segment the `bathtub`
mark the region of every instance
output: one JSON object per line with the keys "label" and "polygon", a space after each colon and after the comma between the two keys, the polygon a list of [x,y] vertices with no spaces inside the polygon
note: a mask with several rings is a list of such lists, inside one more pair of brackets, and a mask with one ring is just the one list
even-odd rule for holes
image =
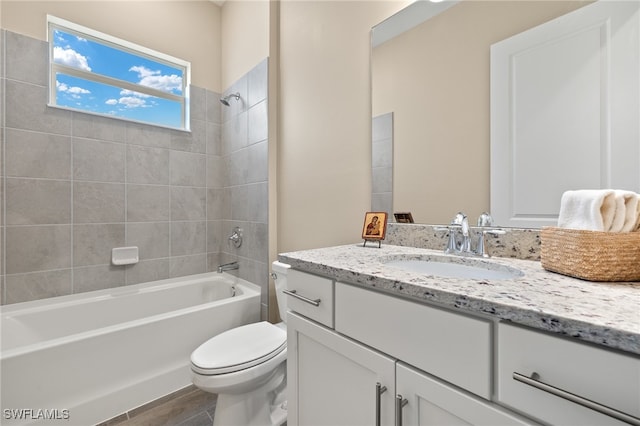
{"label": "bathtub", "polygon": [[198,346],[211,337],[233,327],[260,321],[260,287],[226,273],[207,273],[98,291],[8,305],[0,307],[1,329],[0,356],[1,403],[0,424],[7,425],[32,424],[79,425],[84,426],[96,424],[184,387],[190,384],[190,354]]}

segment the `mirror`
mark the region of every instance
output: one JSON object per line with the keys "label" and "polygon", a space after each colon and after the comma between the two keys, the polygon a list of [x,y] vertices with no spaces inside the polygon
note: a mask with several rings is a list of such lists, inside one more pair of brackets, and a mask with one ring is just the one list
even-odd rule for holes
{"label": "mirror", "polygon": [[464,1],[434,3],[418,0],[372,29],[372,117],[393,113],[393,174],[390,212],[411,212],[416,223],[442,224],[450,222],[457,211],[464,211],[473,224],[481,213],[490,210],[490,45],[591,3],[584,1]]}

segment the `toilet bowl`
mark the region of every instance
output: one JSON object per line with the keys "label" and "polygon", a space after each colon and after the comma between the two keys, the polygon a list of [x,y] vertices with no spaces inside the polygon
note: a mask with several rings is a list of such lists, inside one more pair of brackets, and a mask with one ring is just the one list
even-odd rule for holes
{"label": "toilet bowl", "polygon": [[265,321],[246,325],[226,331],[210,339],[198,347],[191,355],[191,369],[192,381],[195,386],[207,392],[218,394],[213,426],[278,426],[286,422],[286,323],[286,300],[282,290],[286,288],[286,273],[290,266],[279,262],[273,262],[272,267],[275,279],[276,296],[282,323],[274,324]]}

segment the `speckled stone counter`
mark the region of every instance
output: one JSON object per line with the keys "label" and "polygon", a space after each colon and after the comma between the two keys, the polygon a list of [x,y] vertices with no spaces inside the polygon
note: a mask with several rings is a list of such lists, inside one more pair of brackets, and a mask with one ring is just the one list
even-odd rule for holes
{"label": "speckled stone counter", "polygon": [[489,259],[493,264],[520,269],[525,274],[521,277],[509,280],[465,279],[435,277],[402,270],[385,265],[385,260],[393,258],[404,258],[455,257],[457,262],[476,262],[481,260],[445,255],[441,251],[385,244],[380,248],[371,244],[365,248],[360,243],[348,245],[279,254],[279,260],[289,264],[295,269],[333,278],[337,280],[411,299],[435,304],[473,314],[485,315],[519,324],[568,336],[592,343],[633,353],[640,354],[640,283],[598,283],[580,280],[545,271],[537,261],[500,258]]}

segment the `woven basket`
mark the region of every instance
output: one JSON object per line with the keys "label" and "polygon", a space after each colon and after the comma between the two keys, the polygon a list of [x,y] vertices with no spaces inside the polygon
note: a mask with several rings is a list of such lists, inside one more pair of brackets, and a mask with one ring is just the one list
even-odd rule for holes
{"label": "woven basket", "polygon": [[566,275],[591,281],[640,281],[640,232],[616,233],[582,230],[577,230],[553,227],[546,227],[541,230],[541,264],[544,269]]}

